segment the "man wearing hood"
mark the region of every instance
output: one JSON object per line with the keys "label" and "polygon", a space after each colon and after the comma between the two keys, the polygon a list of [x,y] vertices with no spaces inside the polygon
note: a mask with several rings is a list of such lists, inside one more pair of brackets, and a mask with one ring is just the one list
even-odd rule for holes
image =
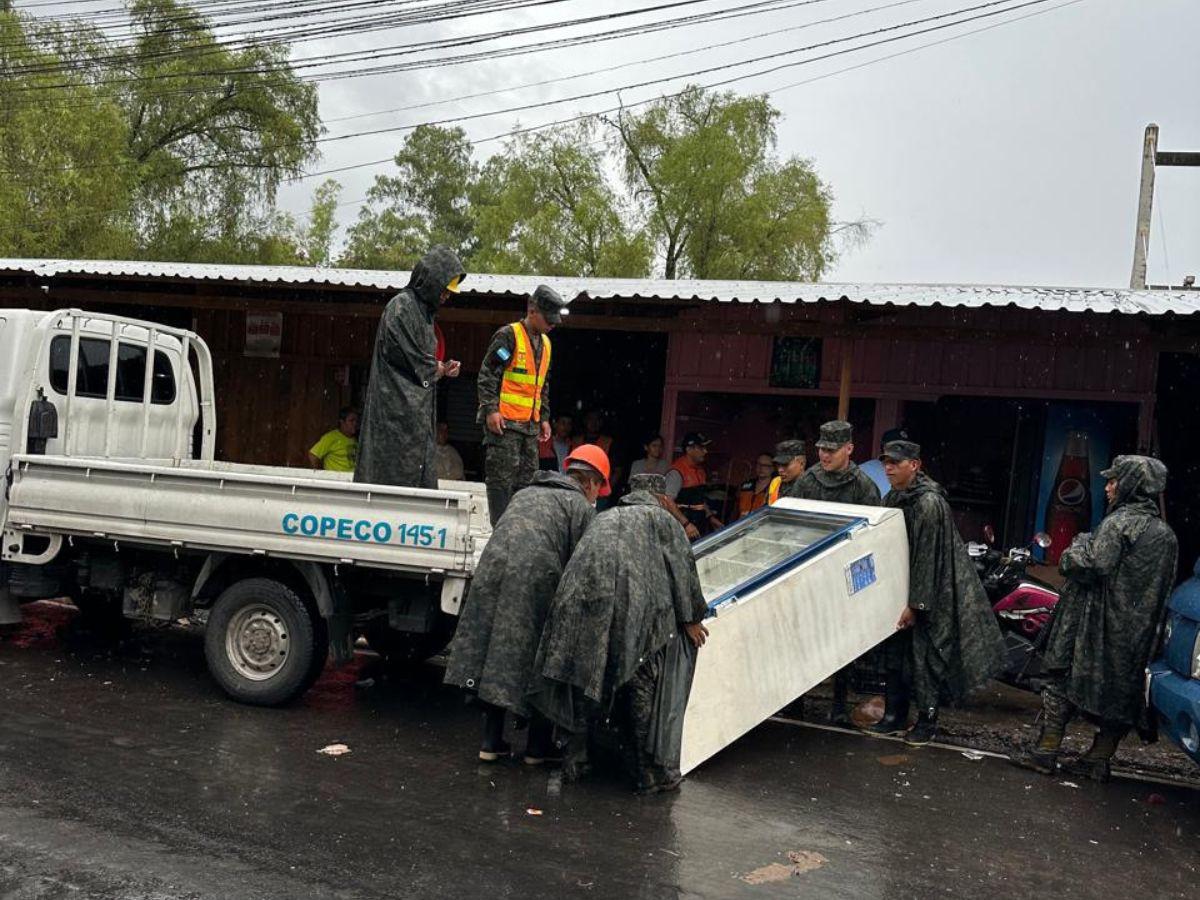
{"label": "man wearing hood", "polygon": [[1080,712],[1099,726],[1091,747],[1078,762],[1081,772],[1099,781],[1110,776],[1110,762],[1122,738],[1131,728],[1144,725],[1143,676],[1154,646],[1164,605],[1175,581],[1178,549],[1176,535],[1160,516],[1159,497],[1166,485],[1167,469],[1162,462],[1145,456],[1118,456],[1104,472],[1108,512],[1094,533],[1078,534],[1060,557],[1060,572],[1067,580],[1047,633],[1042,662],[1048,679],[1044,689],[1041,732],[1034,748],[1014,760],[1019,764],[1047,774],[1053,773],[1067,725]]}
{"label": "man wearing hood", "polygon": [[484,429],[485,475],[491,521],[495,526],[515,492],[529,483],[538,467],[538,443],[550,440],[549,375],[552,351],[549,334],[562,320],[567,304],[558,293],[546,285],[539,285],[528,300],[526,316],[520,321],[503,326],[495,332],[482,361],[478,378],[478,420]]}
{"label": "man wearing hood", "polygon": [[[817,444],[819,465],[808,469],[799,480],[793,495],[800,499],[871,506],[881,506],[881,494],[873,480],[859,469],[851,458],[854,449],[852,425],[847,421],[835,420],[821,425]],[[848,693],[852,663],[834,676],[832,704],[830,718],[833,723],[846,726],[850,725]]]}
{"label": "man wearing hood", "polygon": [[678,787],[683,715],[694,669],[694,651],[704,643],[708,631],[701,623],[707,611],[690,545],[681,526],[656,499],[665,491],[663,475],[643,474],[630,478],[630,491],[616,507],[599,515],[580,543],[564,574],[550,609],[535,665],[536,678],[529,701],[552,722],[579,738],[585,735],[590,723],[611,715],[619,727],[640,794],[668,791]]}
{"label": "man wearing hood", "polygon": [[[922,471],[921,448],[911,441],[894,441],[886,445],[881,458],[892,488],[882,505],[903,510],[909,546],[910,578],[908,605],[897,626],[905,635],[888,643],[889,670],[884,719],[867,731],[878,734],[904,734],[905,743],[918,747],[931,742],[936,735],[938,711],[942,703],[960,700],[1003,668],[1004,641],[979,578],[956,527],[943,488]],[[905,732],[910,699],[916,701],[918,712],[916,724]],[[900,672],[900,661],[907,671]]]}
{"label": "man wearing hood", "polygon": [[552,726],[528,707],[527,695],[545,618],[565,567],[595,515],[595,499],[608,493],[609,462],[601,448],[585,444],[571,453],[565,462],[566,472],[536,471],[531,484],[516,494],[486,544],[460,614],[444,680],[475,694],[485,709],[480,761],[492,762],[509,756],[509,748],[503,737],[506,711],[530,722],[525,762],[530,765],[543,764],[552,754]]}
{"label": "man wearing hood", "polygon": [[433,247],[413,268],[408,286],[389,301],[378,326],[361,424],[354,480],[360,482],[426,488],[437,488],[435,453],[436,381],[439,373],[434,318],[441,304],[457,291],[466,273],[456,253],[441,245]]}

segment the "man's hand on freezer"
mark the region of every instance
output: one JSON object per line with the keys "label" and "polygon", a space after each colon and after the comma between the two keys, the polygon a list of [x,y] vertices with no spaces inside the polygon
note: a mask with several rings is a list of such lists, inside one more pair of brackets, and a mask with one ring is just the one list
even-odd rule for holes
{"label": "man's hand on freezer", "polygon": [[690,540],[697,540],[700,536],[699,530],[693,523],[685,521],[684,526],[685,533]]}
{"label": "man's hand on freezer", "polygon": [[706,627],[701,623],[692,623],[684,626],[685,632],[695,647],[700,648],[705,644],[707,637],[709,633]]}
{"label": "man's hand on freezer", "polygon": [[897,624],[897,630],[904,630],[910,628],[915,624],[916,618],[916,611],[911,607],[906,607]]}

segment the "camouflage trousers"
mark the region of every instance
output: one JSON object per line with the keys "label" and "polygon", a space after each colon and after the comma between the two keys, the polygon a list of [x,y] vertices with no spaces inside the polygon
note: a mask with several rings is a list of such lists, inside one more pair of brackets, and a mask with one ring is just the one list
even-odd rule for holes
{"label": "camouflage trousers", "polygon": [[650,742],[650,733],[658,683],[662,676],[666,652],[665,648],[655,653],[638,668],[631,679],[620,690],[616,698],[617,720],[620,724],[622,746],[627,766],[639,790],[669,781],[670,775],[665,768],[655,762],[654,755],[646,749]]}
{"label": "camouflage trousers", "polygon": [[495,526],[508,505],[514,492],[530,484],[538,466],[538,435],[525,433],[506,427],[502,435],[487,434],[484,441],[485,451],[485,479],[491,524]]}

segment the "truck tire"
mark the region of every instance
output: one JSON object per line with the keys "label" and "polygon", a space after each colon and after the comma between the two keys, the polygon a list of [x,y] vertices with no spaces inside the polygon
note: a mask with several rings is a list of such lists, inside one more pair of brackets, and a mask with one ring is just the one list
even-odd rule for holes
{"label": "truck tire", "polygon": [[364,635],[371,649],[390,665],[400,667],[421,663],[445,649],[453,635],[453,627],[440,622],[433,632],[425,633],[399,631],[390,627],[386,616],[381,616],[369,621],[364,628]]}
{"label": "truck tire", "polygon": [[305,691],[319,672],[315,659],[319,658],[323,666],[328,641],[318,648],[320,630],[314,627],[313,614],[296,593],[284,584],[267,578],[248,578],[231,584],[218,598],[209,615],[205,635],[205,653],[209,671],[222,689],[233,699],[252,705],[271,706],[287,703]]}

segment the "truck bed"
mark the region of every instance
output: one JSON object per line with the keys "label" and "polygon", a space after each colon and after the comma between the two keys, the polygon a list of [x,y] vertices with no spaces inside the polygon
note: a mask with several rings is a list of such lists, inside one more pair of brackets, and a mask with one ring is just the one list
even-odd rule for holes
{"label": "truck bed", "polygon": [[214,462],[185,462],[179,465],[116,459],[20,455],[12,457],[12,476],[5,527],[10,531],[219,552],[281,557],[330,564],[358,565],[425,574],[470,575],[490,531],[484,487],[469,482],[448,482],[433,490],[352,483],[348,474]]}

